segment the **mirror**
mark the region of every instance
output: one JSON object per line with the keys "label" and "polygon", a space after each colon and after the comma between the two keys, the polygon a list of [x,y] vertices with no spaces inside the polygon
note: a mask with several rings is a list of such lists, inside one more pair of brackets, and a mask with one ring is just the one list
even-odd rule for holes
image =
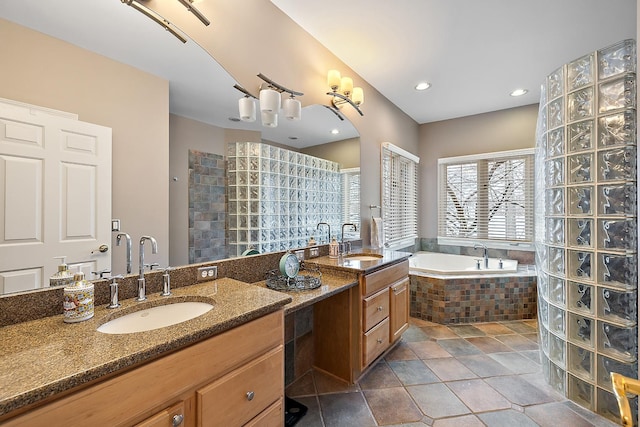
{"label": "mirror", "polygon": [[[169,108],[173,118],[185,117],[216,129],[235,130],[239,132],[255,132],[259,141],[287,146],[293,150],[339,162],[347,168],[359,164],[359,150],[353,150],[353,146],[359,146],[357,130],[346,120],[342,122],[329,110],[322,106],[305,106],[300,123],[281,120],[277,128],[263,128],[258,121],[252,124],[229,120],[238,117],[238,99],[243,95],[232,87],[235,82],[218,63],[194,42],[180,43],[156,24],[138,12],[116,0],[88,2],[81,0],[55,0],[44,7],[36,0],[5,0],[0,11],[0,17],[100,54],[169,80]],[[170,239],[169,265],[187,264],[187,247]],[[346,141],[350,151],[349,161],[341,154],[337,148],[339,141]],[[170,224],[184,224],[178,234],[186,234],[186,221],[174,220],[174,215],[170,212]],[[218,154],[225,155],[225,140],[219,140],[210,146],[219,148]],[[328,132],[333,128],[343,128],[337,138]],[[186,218],[187,204],[181,204],[182,215]],[[179,164],[186,176],[186,161]],[[256,93],[260,81],[256,76],[256,88],[250,91]],[[181,255],[173,256],[176,245]],[[112,194],[115,202],[119,194]],[[176,142],[171,138],[170,146]],[[170,156],[170,164],[175,160]],[[169,204],[175,206],[172,199]]]}

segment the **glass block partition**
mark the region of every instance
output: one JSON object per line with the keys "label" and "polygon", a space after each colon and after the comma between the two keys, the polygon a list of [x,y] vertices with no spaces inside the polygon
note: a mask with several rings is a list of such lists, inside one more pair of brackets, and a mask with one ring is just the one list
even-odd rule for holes
{"label": "glass block partition", "polygon": [[548,76],[543,86],[537,130],[536,157],[536,262],[538,269],[538,309],[540,342],[543,372],[549,384],[576,403],[618,422],[619,412],[610,381],[610,372],[619,372],[634,379],[638,377],[637,284],[638,280],[637,237],[636,48],[634,40],[627,40],[584,56],[559,68]]}
{"label": "glass block partition", "polygon": [[306,246],[310,237],[315,236],[317,243],[328,243],[328,230],[326,226],[316,229],[318,222],[330,223],[332,234],[337,237],[340,232],[341,208],[341,178],[339,164],[330,161],[261,143],[249,142],[237,142],[228,144],[228,233],[230,256],[240,255],[250,247],[262,253],[284,250]]}

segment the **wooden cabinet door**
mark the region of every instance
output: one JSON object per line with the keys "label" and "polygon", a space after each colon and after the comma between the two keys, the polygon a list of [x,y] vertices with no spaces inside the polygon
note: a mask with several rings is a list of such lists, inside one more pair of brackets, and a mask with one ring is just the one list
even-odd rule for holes
{"label": "wooden cabinet door", "polygon": [[391,341],[395,342],[409,326],[409,278],[406,278],[391,286],[390,299],[390,321]]}
{"label": "wooden cabinet door", "polygon": [[185,412],[185,405],[184,401],[181,401],[163,410],[142,422],[135,425],[135,427],[184,427],[188,425],[185,418],[189,416]]}

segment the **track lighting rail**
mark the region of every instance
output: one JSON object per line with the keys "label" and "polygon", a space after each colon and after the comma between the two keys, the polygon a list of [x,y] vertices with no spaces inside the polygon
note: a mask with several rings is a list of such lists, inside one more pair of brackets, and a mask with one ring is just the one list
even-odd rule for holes
{"label": "track lighting rail", "polygon": [[302,96],[305,94],[304,93],[291,90],[280,85],[261,73],[260,72],[257,76],[264,81],[271,87],[280,92],[286,92],[294,96]]}
{"label": "track lighting rail", "polygon": [[174,36],[179,39],[182,43],[186,43],[187,39],[174,29],[172,24],[154,11],[142,5],[134,0],[121,0],[121,2],[131,7],[140,12],[158,24]]}
{"label": "track lighting rail", "polygon": [[210,22],[198,9],[193,6],[192,1],[188,0],[178,0],[187,10],[193,14],[206,26],[210,25]]}

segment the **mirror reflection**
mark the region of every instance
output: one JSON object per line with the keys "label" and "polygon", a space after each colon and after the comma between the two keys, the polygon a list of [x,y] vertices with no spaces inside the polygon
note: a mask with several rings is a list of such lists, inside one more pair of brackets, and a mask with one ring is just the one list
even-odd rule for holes
{"label": "mirror reflection", "polygon": [[[350,187],[353,196],[353,183],[359,163],[359,141],[357,131],[347,119],[342,121],[326,107],[318,105],[304,106],[301,121],[289,121],[283,118],[275,129],[263,127],[260,122],[250,123],[238,121],[238,101],[243,95],[233,88],[235,81],[214,59],[192,42],[180,44],[138,13],[116,1],[88,2],[77,0],[55,0],[55,7],[45,7],[34,0],[7,0],[0,11],[0,17],[135,67],[169,80],[169,186],[168,190],[169,212],[168,247],[161,248],[167,261],[162,264],[180,265],[195,261],[195,219],[189,219],[190,157],[195,153],[206,153],[219,156],[226,163],[228,144],[238,142],[260,143],[303,155],[313,156],[337,163],[344,176],[352,177]],[[219,259],[237,255],[230,252],[226,221],[222,239],[211,235],[205,245],[213,250],[204,255],[210,259]],[[123,248],[115,248],[116,233],[112,233],[110,256],[112,274],[125,273],[125,257]],[[298,244],[307,241],[313,234],[322,244],[328,240],[314,222],[298,227]],[[341,221],[360,216],[352,210],[359,208],[359,203],[351,203],[351,208],[331,215],[339,215]],[[131,221],[122,223],[123,230],[134,236],[140,236],[146,230],[133,228]],[[48,279],[55,271],[56,261],[42,271],[42,285],[48,285]],[[227,210],[226,205],[218,201],[211,215],[220,219]],[[260,246],[261,251],[286,249],[281,246]],[[117,202],[121,196],[114,185],[114,194],[107,198]],[[100,16],[101,19],[77,19],[77,16]],[[322,217],[311,216],[310,221],[321,222]],[[118,206],[113,206],[113,216],[118,217]],[[283,202],[284,193],[278,196],[279,207]],[[340,198],[346,190],[341,181]],[[114,126],[113,132],[115,137],[121,130]],[[82,260],[67,259],[70,265]],[[133,272],[138,268],[134,255]],[[118,165],[114,163],[114,175]]]}

